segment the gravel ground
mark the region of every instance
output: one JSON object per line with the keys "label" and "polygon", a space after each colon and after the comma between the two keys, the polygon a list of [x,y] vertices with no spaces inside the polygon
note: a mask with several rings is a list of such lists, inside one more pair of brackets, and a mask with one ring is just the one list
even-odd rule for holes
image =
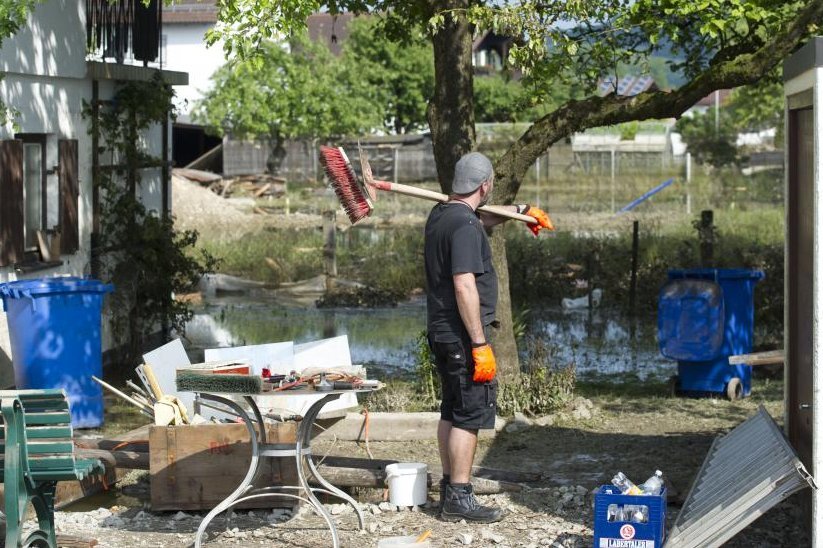
{"label": "gravel ground", "polygon": [[[491,546],[532,548],[547,546],[558,548],[592,546],[592,498],[586,486],[565,486],[552,488],[528,488],[517,494],[479,496],[481,502],[502,506],[509,512],[502,522],[489,525],[442,522],[435,518],[433,504],[415,508],[396,508],[386,502],[364,502],[360,504],[366,515],[366,530],[358,531],[356,517],[351,507],[341,504],[328,505],[338,526],[342,547],[374,547],[379,539],[397,535],[415,535],[431,528],[433,546]],[[57,512],[57,532],[98,539],[100,548],[122,548],[128,546],[144,546],[174,548],[191,547],[202,513],[153,513],[133,507],[115,506],[87,512]],[[222,516],[215,520],[209,530],[207,547],[267,546],[303,548],[331,546],[330,535],[321,519],[304,507],[295,514],[288,510],[237,512],[228,524]],[[728,545],[742,547],[805,546],[809,545],[798,525],[795,508],[785,503],[751,526]]]}
{"label": "gravel ground", "polygon": [[[663,468],[670,492],[667,525],[670,530],[694,476],[715,436],[739,424],[762,403],[779,420],[781,386],[758,386],[754,397],[738,402],[659,397],[610,395],[579,397],[567,411],[533,420],[521,418],[512,422],[494,438],[480,440],[476,462],[488,467],[541,473],[541,480],[525,486],[521,492],[478,497],[483,503],[500,505],[508,511],[503,522],[491,525],[440,522],[431,503],[419,508],[396,508],[383,501],[384,491],[366,488],[355,493],[366,515],[366,529],[359,532],[353,510],[344,504],[328,504],[339,528],[343,547],[372,548],[382,538],[397,535],[414,535],[432,529],[432,546],[519,547],[592,547],[592,491],[620,469],[636,481],[642,481],[656,468]],[[190,547],[203,513],[153,513],[148,511],[150,498],[148,472],[135,471],[122,481],[113,494],[90,499],[56,515],[59,532],[98,540],[101,547],[122,548],[129,546]],[[323,520],[304,507],[294,514],[287,510],[238,511],[229,523],[221,516],[210,527],[206,546],[264,546],[300,548],[332,546]],[[795,500],[789,499],[768,512],[726,544],[733,547],[810,546]],[[433,463],[437,461],[436,441],[370,442],[373,457]],[[365,448],[352,442],[317,440],[313,445],[314,453],[365,457]]]}

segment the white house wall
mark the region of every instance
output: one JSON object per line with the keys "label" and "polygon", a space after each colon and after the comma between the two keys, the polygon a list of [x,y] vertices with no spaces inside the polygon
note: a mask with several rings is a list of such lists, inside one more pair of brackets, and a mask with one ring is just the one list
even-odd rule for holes
{"label": "white house wall", "polygon": [[202,97],[202,92],[212,88],[210,79],[214,72],[225,63],[222,40],[206,48],[205,34],[212,24],[194,24],[168,24],[164,25],[163,33],[165,37],[165,45],[163,62],[166,69],[189,73],[189,85],[174,87],[177,94],[177,103],[181,114],[185,116],[191,112],[194,102]]}
{"label": "white house wall", "polygon": [[12,38],[5,40],[0,53],[0,72],[80,78],[85,77],[86,70],[85,61],[86,50],[85,17],[85,3],[77,0],[51,0],[36,6],[26,25],[17,32]]}
{"label": "white house wall", "polygon": [[[18,111],[15,121],[21,132],[47,133],[47,168],[57,164],[57,139],[77,139],[80,153],[78,168],[80,197],[78,207],[80,247],[77,253],[62,258],[63,265],[24,276],[16,274],[12,267],[0,267],[0,282],[29,278],[66,274],[81,275],[88,274],[90,263],[91,193],[90,139],[82,115],[82,100],[91,98],[91,83],[85,79],[85,18],[83,3],[72,0],[55,0],[37,6],[26,24],[14,37],[6,39],[0,49],[0,70],[6,73],[0,84],[0,97],[6,105]],[[0,386],[5,386],[13,382],[10,345],[6,315],[0,310]],[[47,175],[48,226],[57,225],[57,174]],[[15,131],[11,125],[0,127],[0,139],[13,138]]]}
{"label": "white house wall", "polygon": [[[11,139],[16,132],[47,134],[47,169],[58,164],[57,142],[61,139],[78,139],[79,216],[79,250],[75,254],[61,256],[62,265],[26,274],[17,274],[12,267],[0,267],[0,282],[64,275],[82,276],[90,274],[91,260],[92,200],[91,139],[88,132],[89,127],[82,115],[84,101],[91,102],[93,81],[87,77],[84,3],[76,0],[51,0],[37,6],[26,25],[14,37],[6,39],[0,49],[0,70],[7,73],[0,83],[0,98],[8,106],[18,111],[15,121],[18,127],[0,126],[0,139]],[[139,195],[148,209],[160,213],[162,206],[162,177],[160,169],[146,169],[141,172],[142,179]],[[0,388],[12,383],[11,354],[6,316],[0,309]],[[48,227],[58,224],[58,183],[56,174],[47,175]],[[142,139],[149,153],[159,158],[162,151],[162,129],[159,124],[144,132]],[[111,98],[115,90],[115,82],[108,80],[99,80],[99,99]],[[108,347],[107,329],[104,321],[104,347]],[[101,165],[107,163],[107,158],[100,156]]]}

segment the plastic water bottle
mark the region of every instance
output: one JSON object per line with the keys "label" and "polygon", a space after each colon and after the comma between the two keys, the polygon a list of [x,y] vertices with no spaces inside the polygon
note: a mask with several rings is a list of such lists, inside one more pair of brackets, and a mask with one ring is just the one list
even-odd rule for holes
{"label": "plastic water bottle", "polygon": [[642,505],[636,505],[632,506],[631,521],[635,523],[648,523],[648,515],[649,513],[648,506]]}
{"label": "plastic water bottle", "polygon": [[656,470],[654,475],[647,479],[640,487],[644,495],[659,495],[662,491],[664,483],[662,471]]}
{"label": "plastic water bottle", "polygon": [[616,486],[624,495],[640,495],[644,492],[627,478],[622,472],[618,472],[612,479],[612,484]]}

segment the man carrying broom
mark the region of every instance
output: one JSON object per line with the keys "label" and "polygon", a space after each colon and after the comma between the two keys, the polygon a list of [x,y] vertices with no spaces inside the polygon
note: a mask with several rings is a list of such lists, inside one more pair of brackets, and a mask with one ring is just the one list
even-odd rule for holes
{"label": "man carrying broom", "polygon": [[[434,206],[426,222],[424,247],[427,288],[428,338],[440,376],[442,390],[441,417],[438,427],[438,444],[443,473],[441,484],[441,519],[449,521],[497,522],[504,516],[500,508],[479,505],[474,495],[470,479],[479,430],[495,427],[497,388],[495,356],[487,340],[489,327],[494,326],[498,289],[497,275],[492,264],[491,250],[484,228],[504,222],[505,218],[476,210],[487,203],[493,189],[494,173],[490,160],[482,154],[473,152],[463,156],[456,164],[451,196],[448,201]],[[536,218],[537,224],[527,225],[536,235],[541,228],[553,229],[546,212],[526,204],[505,208]]]}

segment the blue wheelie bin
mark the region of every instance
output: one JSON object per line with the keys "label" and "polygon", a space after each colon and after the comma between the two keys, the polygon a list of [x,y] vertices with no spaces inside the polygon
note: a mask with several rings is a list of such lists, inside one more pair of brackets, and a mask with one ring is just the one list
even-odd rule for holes
{"label": "blue wheelie bin", "polygon": [[16,388],[21,389],[63,388],[67,393],[71,410],[72,426],[76,428],[98,427],[103,423],[103,400],[101,387],[91,379],[91,375],[102,376],[101,315],[103,296],[113,290],[113,286],[96,280],[73,277],[59,277],[17,281],[0,284],[0,295],[7,315]]}
{"label": "blue wheelie bin", "polygon": [[753,291],[756,284],[765,277],[763,271],[744,269],[703,269],[669,270],[667,282],[660,291],[658,306],[658,341],[662,355],[678,362],[678,372],[673,389],[678,393],[721,393],[733,400],[751,394],[751,367],[745,364],[729,365],[728,356],[750,353],[752,349],[754,322]]}

